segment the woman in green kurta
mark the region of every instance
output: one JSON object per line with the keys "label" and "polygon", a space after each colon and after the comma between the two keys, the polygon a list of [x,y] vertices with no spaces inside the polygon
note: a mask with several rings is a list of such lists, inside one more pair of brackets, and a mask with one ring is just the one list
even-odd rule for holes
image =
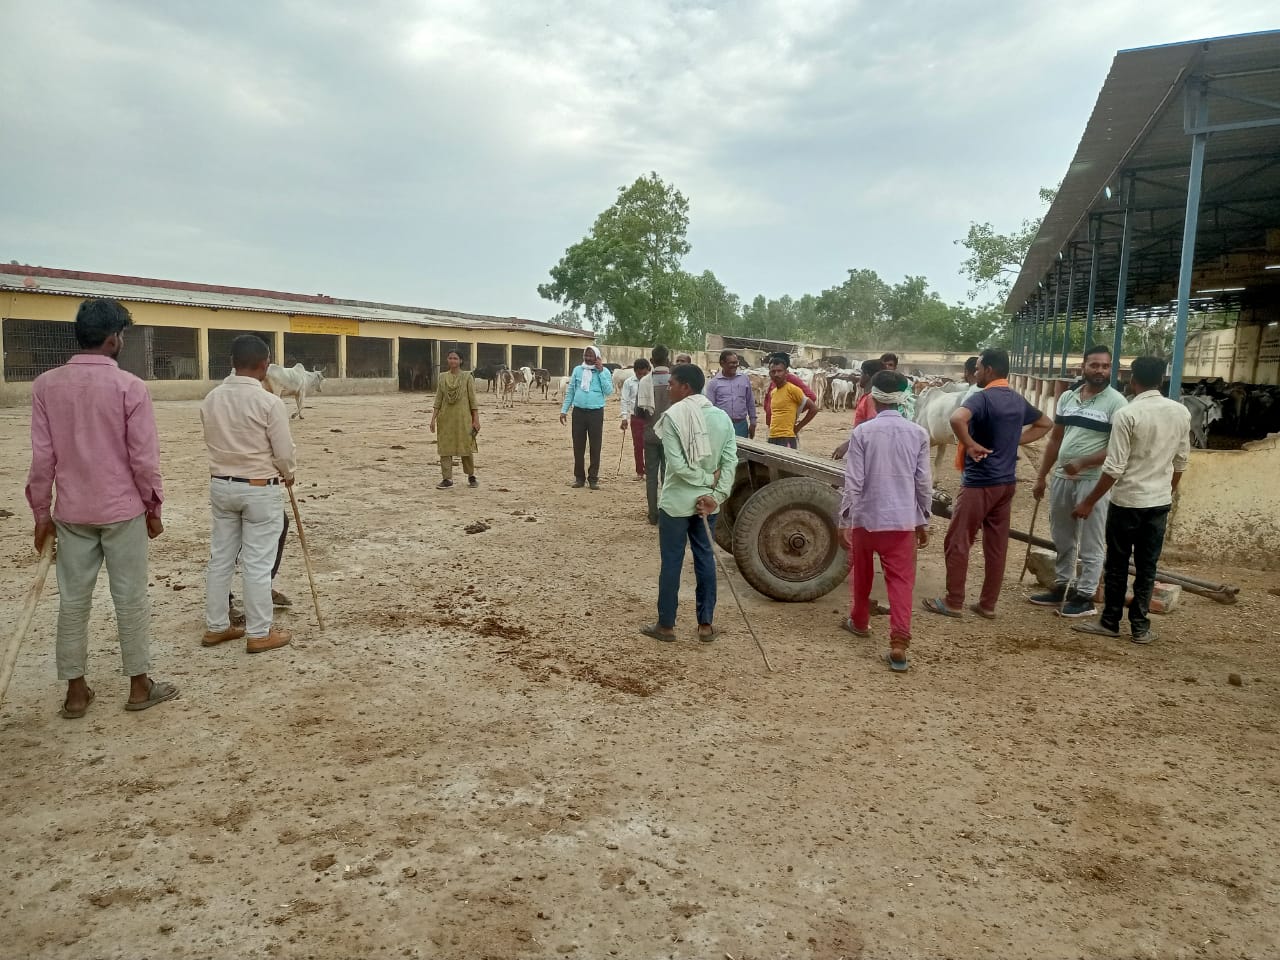
{"label": "woman in green kurta", "polygon": [[453,457],[460,456],[470,487],[478,486],[474,468],[474,454],[477,448],[475,438],[480,429],[478,402],[472,374],[461,370],[461,356],[452,351],[447,354],[447,371],[442,374],[435,395],[434,406],[430,422],[430,430],[437,435],[437,443],[443,480],[436,487],[447,488],[452,486]]}

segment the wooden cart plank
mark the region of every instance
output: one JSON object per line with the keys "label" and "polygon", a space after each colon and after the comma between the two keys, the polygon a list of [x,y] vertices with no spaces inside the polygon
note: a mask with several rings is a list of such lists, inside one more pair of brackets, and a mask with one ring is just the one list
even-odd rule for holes
{"label": "wooden cart plank", "polygon": [[780,476],[806,476],[840,488],[843,484],[843,462],[815,457],[789,448],[758,441],[740,438],[737,441],[739,463],[749,462],[762,464]]}

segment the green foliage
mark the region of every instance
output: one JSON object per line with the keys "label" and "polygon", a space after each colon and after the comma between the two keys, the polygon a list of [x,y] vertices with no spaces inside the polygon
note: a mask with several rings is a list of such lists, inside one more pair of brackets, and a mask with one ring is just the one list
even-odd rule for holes
{"label": "green foliage", "polygon": [[[708,269],[696,276],[682,269],[687,252],[688,200],[653,172],[620,189],[617,201],[598,216],[588,236],[568,248],[550,272],[552,281],[537,287],[541,297],[566,305],[550,322],[563,326],[593,327],[605,342],[636,344],[664,343],[674,347],[701,349],[708,333],[782,341],[823,343],[859,351],[926,350],[968,351],[1005,341],[1004,319],[996,306],[970,306],[944,303],[923,276],[909,276],[892,285],[871,269],[850,269],[842,282],[817,294],[771,299],[759,294],[745,304]],[[1001,236],[988,224],[971,224],[969,237],[959,242],[971,251],[964,268],[976,285],[1008,284],[1039,224],[1028,220],[1016,234]],[[1054,191],[1041,190],[1041,199],[1051,201]]]}
{"label": "green foliage", "polygon": [[[971,222],[966,238],[954,242],[968,250],[968,255],[961,265],[960,273],[970,281],[969,300],[976,300],[985,295],[1003,305],[1039,228],[1043,217],[1024,220],[1018,229],[1008,234],[999,234],[990,222],[979,223]],[[1039,190],[1040,201],[1048,206],[1056,196],[1057,188],[1043,188]]]}
{"label": "green foliage", "polygon": [[621,189],[615,203],[598,216],[589,235],[570,247],[550,272],[552,282],[538,286],[539,295],[581,311],[606,341],[634,343],[673,343],[684,339],[680,300],[687,280],[680,263],[690,247],[686,239],[688,224],[688,200],[676,189],[664,183],[654,172]]}

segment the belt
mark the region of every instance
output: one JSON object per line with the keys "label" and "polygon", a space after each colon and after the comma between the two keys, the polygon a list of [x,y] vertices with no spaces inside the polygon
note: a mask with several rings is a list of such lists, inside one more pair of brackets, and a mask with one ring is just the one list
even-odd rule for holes
{"label": "belt", "polygon": [[255,479],[227,476],[212,476],[211,479],[228,481],[232,482],[248,484],[252,486],[263,486],[278,485],[280,482],[279,478],[261,479]]}

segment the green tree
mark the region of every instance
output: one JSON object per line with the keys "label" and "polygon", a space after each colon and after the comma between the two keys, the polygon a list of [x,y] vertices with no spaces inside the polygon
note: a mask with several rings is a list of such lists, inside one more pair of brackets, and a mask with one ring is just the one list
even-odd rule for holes
{"label": "green tree", "polygon": [[697,350],[705,349],[705,338],[708,333],[728,332],[738,325],[742,308],[738,296],[728,291],[711,270],[705,270],[701,275],[682,274],[679,304],[685,327],[685,337],[676,343]]}
{"label": "green tree", "polygon": [[588,236],[569,247],[550,273],[552,281],[538,286],[540,296],[581,311],[607,342],[640,344],[683,342],[685,333],[681,318],[681,299],[686,290],[686,276],[681,269],[682,258],[687,254],[688,201],[675,187],[667,185],[655,171],[620,189],[616,202],[598,216]]}
{"label": "green tree", "polygon": [[[971,222],[966,238],[954,242],[968,250],[968,255],[958,271],[970,281],[969,300],[975,300],[987,296],[1003,305],[1043,219],[1043,216],[1024,220],[1019,228],[1008,234],[997,233],[991,222]],[[1042,188],[1038,191],[1041,202],[1047,206],[1056,198],[1057,188]]]}

